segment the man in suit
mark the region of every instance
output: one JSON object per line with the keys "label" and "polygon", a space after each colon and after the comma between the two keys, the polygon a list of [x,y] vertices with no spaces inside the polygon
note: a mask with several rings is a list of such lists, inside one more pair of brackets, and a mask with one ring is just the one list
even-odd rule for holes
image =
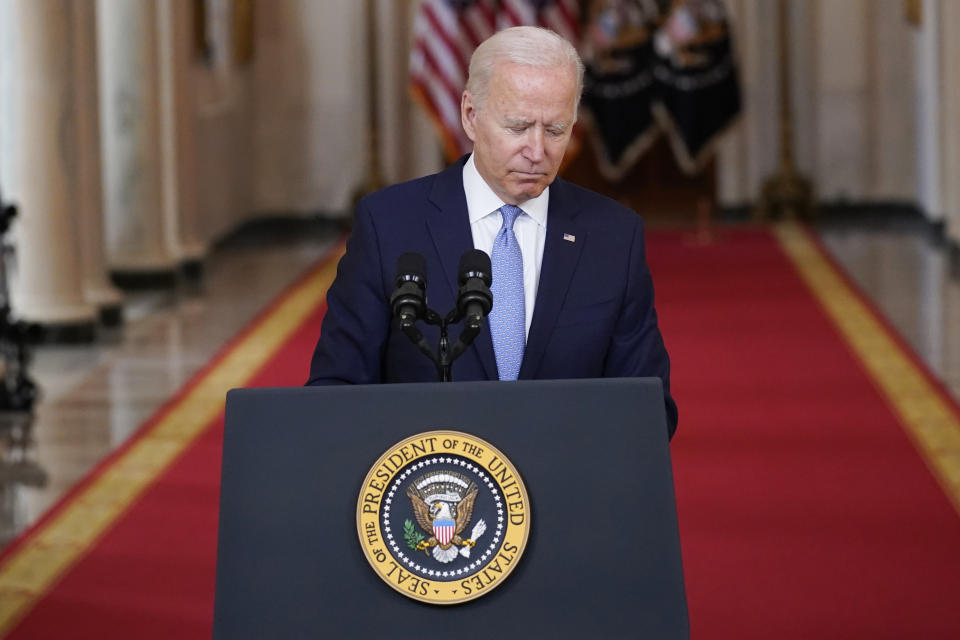
{"label": "man in suit", "polygon": [[[409,251],[422,254],[427,262],[429,306],[443,314],[456,304],[458,260],[464,251],[477,247],[492,256],[494,302],[487,327],[451,368],[454,380],[499,380],[653,376],[662,379],[669,435],[676,429],[677,410],[669,390],[669,360],[657,323],[650,272],[646,264],[642,219],[614,201],[555,177],[571,136],[582,86],[583,66],[574,47],[551,31],[533,27],[517,27],[496,33],[474,51],[461,104],[462,124],[475,149],[443,172],[383,189],[361,200],[355,213],[354,229],[327,297],[328,309],[314,354],[308,384],[415,382],[437,380],[436,368],[400,330],[389,309],[398,256]],[[436,345],[437,329],[424,326],[424,335]]]}

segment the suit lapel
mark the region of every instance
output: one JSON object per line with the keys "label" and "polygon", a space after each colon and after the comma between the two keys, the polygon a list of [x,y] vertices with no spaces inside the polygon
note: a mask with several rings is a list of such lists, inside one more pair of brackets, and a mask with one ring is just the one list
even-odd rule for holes
{"label": "suit lapel", "polygon": [[519,375],[519,379],[531,379],[535,376],[557,319],[578,262],[582,248],[587,240],[586,230],[574,221],[580,209],[576,195],[562,180],[558,179],[551,184],[546,237],[534,312]]}
{"label": "suit lapel", "polygon": [[[452,300],[456,301],[459,287],[457,272],[461,255],[466,251],[473,248],[473,242],[462,178],[462,171],[467,155],[437,175],[430,193],[430,200],[434,207],[427,215],[427,226],[443,268],[446,283],[450,290]],[[497,369],[488,324],[485,320],[485,326],[475,340],[472,347],[481,362],[489,380],[498,380]],[[439,309],[437,313],[446,313],[447,309]],[[439,278],[431,279],[439,285]]]}

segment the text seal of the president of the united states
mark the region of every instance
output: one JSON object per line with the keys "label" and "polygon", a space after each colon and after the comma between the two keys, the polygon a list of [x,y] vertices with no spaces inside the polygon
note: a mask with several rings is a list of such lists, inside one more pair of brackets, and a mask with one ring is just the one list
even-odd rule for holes
{"label": "text seal of the president of the united states", "polygon": [[358,534],[365,556],[377,574],[390,586],[407,597],[434,604],[456,604],[482,596],[499,586],[516,566],[526,546],[530,527],[530,507],[526,490],[517,470],[504,454],[485,441],[469,434],[446,429],[416,434],[389,448],[375,463],[364,480],[357,506]]}

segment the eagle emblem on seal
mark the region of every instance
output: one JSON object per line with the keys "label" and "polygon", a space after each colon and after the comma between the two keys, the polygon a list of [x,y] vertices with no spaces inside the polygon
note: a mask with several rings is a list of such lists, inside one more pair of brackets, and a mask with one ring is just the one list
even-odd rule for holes
{"label": "eagle emblem on seal", "polygon": [[477,540],[486,530],[486,523],[481,518],[474,526],[468,539],[461,536],[471,521],[478,488],[474,482],[462,474],[450,471],[436,471],[419,477],[408,486],[406,493],[411,501],[417,524],[428,536],[411,531],[407,539],[409,547],[426,553],[442,563],[449,563],[459,555],[468,557]]}

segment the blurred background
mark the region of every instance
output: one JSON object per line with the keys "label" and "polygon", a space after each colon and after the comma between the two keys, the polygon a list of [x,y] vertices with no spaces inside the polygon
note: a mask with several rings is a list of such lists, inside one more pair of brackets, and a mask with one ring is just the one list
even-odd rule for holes
{"label": "blurred background", "polygon": [[626,203],[655,227],[687,228],[701,243],[722,242],[725,228],[790,220],[804,221],[956,398],[960,390],[960,1],[937,0],[0,0],[0,188],[3,272],[0,506],[0,546],[22,532],[119,445],[267,303],[336,243],[348,227],[356,198],[378,187],[432,173],[469,150],[458,125],[464,66],[474,45],[493,30],[514,24],[542,24],[574,40],[588,65],[580,122],[562,175]]}

